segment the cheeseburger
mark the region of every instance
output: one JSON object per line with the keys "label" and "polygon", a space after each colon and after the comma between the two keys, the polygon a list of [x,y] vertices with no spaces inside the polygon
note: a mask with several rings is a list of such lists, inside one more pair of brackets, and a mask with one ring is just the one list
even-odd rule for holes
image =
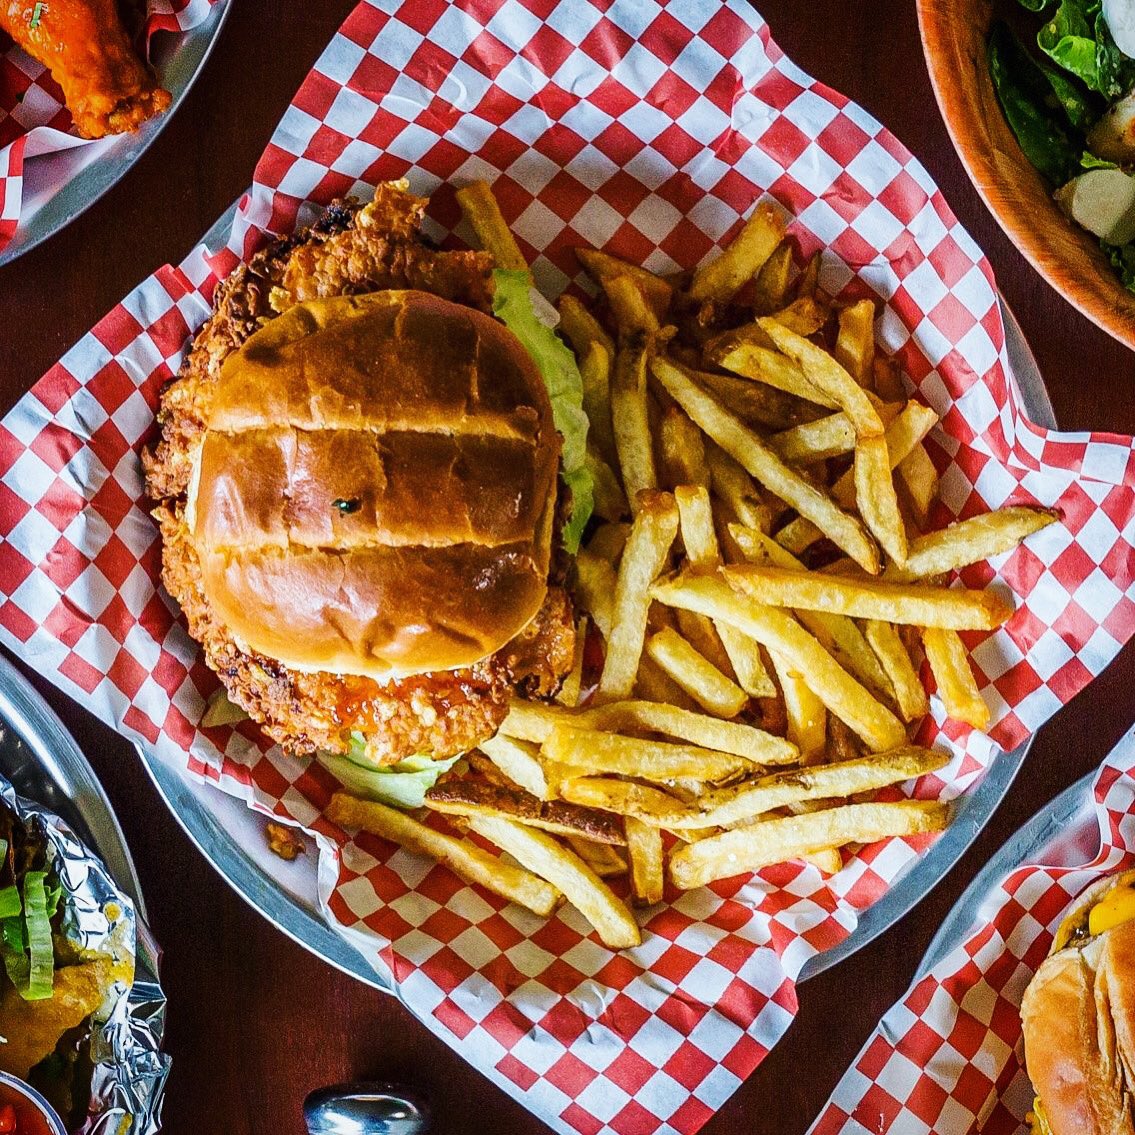
{"label": "cheeseburger", "polygon": [[1060,926],[1052,950],[1026,989],[1021,1009],[1027,1070],[1036,1092],[1032,1122],[1035,1135],[1130,1135],[1135,1129],[1135,870],[1102,880],[1083,894]]}
{"label": "cheeseburger", "polygon": [[553,693],[573,662],[574,630],[558,544],[561,441],[543,374],[516,334],[493,316],[494,264],[484,251],[437,251],[418,236],[426,202],[394,183],[380,186],[371,205],[337,202],[310,228],[268,246],[218,287],[212,316],[197,335],[177,377],[161,394],[158,442],[144,456],[145,479],[162,535],[162,579],[231,699],[290,752],[358,754],[386,766],[412,755],[443,758],[466,750],[496,731],[515,687],[537,696]]}

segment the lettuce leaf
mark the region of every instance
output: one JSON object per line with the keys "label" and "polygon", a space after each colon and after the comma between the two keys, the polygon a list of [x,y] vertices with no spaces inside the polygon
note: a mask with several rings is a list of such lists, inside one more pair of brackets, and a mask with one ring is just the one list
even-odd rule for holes
{"label": "lettuce leaf", "polygon": [[493,312],[519,339],[538,367],[549,392],[556,427],[563,439],[562,458],[562,476],[572,495],[572,513],[563,533],[565,548],[573,555],[578,549],[582,534],[593,508],[593,479],[586,465],[586,441],[589,424],[583,408],[581,377],[573,353],[553,331],[554,323],[542,318],[537,306],[550,307],[533,289],[528,272],[494,270]]}
{"label": "lettuce leaf", "polygon": [[1118,99],[1130,89],[1135,78],[1133,63],[1117,48],[1102,11],[1102,0],[1061,0],[1055,12],[1039,31],[1037,39],[1038,46],[1058,64],[1079,78],[1090,90],[1098,92],[1110,101]]}
{"label": "lettuce leaf", "polygon": [[391,766],[377,766],[365,759],[363,739],[359,734],[352,734],[351,748],[347,755],[320,753],[318,758],[342,783],[352,794],[403,809],[415,809],[423,806],[425,793],[460,759],[460,755],[448,759],[434,760],[426,756],[411,756]]}

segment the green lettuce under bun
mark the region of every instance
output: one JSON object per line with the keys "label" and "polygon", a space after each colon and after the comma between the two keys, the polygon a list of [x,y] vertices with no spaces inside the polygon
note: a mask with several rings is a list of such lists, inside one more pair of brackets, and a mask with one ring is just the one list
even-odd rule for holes
{"label": "green lettuce under bun", "polygon": [[434,760],[427,756],[419,755],[408,757],[393,765],[377,766],[365,758],[365,745],[361,734],[353,733],[348,753],[344,755],[325,753],[319,754],[319,761],[340,780],[346,790],[354,795],[404,809],[415,809],[423,806],[425,793],[461,758],[461,754],[447,759]]}

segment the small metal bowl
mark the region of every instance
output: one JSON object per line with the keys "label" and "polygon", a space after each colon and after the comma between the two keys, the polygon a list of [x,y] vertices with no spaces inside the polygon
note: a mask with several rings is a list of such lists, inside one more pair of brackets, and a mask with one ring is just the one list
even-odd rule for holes
{"label": "small metal bowl", "polygon": [[35,1110],[45,1122],[52,1135],[68,1135],[61,1118],[47,1100],[26,1082],[0,1070],[0,1104],[10,1101],[2,1096],[14,1095]]}

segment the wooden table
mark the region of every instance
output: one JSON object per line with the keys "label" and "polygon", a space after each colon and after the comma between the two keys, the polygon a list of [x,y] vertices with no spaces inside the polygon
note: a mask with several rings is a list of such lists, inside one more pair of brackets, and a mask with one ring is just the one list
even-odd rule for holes
{"label": "wooden table", "polygon": [[[169,1135],[225,1130],[228,1135],[285,1135],[303,1130],[299,1107],[306,1092],[324,1083],[363,1077],[403,1079],[433,1098],[441,1135],[480,1129],[502,1135],[546,1129],[474,1071],[392,1000],[333,970],[281,934],[232,892],[184,836],[163,805],[128,745],[41,681],[40,686],[89,754],[119,814],[139,869],[154,931],[165,949],[163,977],[169,1000],[168,1048],[175,1060],[164,1114]],[[295,89],[352,4],[352,0],[308,4],[257,0],[237,3],[214,54],[184,105],[152,148],[111,193],[68,229],[0,272],[0,406],[4,411],[101,315],[159,264],[178,261],[249,182],[255,161]],[[928,84],[912,3],[847,4],[845,0],[760,0],[775,37],[797,63],[875,114],[926,163],[953,208],[992,260],[1004,296],[1018,316],[1049,385],[1058,420],[1064,429],[1135,432],[1132,356],[1080,316],[1041,280],[1002,234],[972,189],[944,130]],[[1107,672],[1042,731],[1013,790],[967,856],[907,918],[852,959],[800,988],[800,1015],[783,1042],[704,1130],[707,1135],[804,1132],[884,1011],[903,993],[928,942],[967,882],[1005,839],[1047,800],[1101,760],[1129,725],[1135,650],[1127,649]]]}

